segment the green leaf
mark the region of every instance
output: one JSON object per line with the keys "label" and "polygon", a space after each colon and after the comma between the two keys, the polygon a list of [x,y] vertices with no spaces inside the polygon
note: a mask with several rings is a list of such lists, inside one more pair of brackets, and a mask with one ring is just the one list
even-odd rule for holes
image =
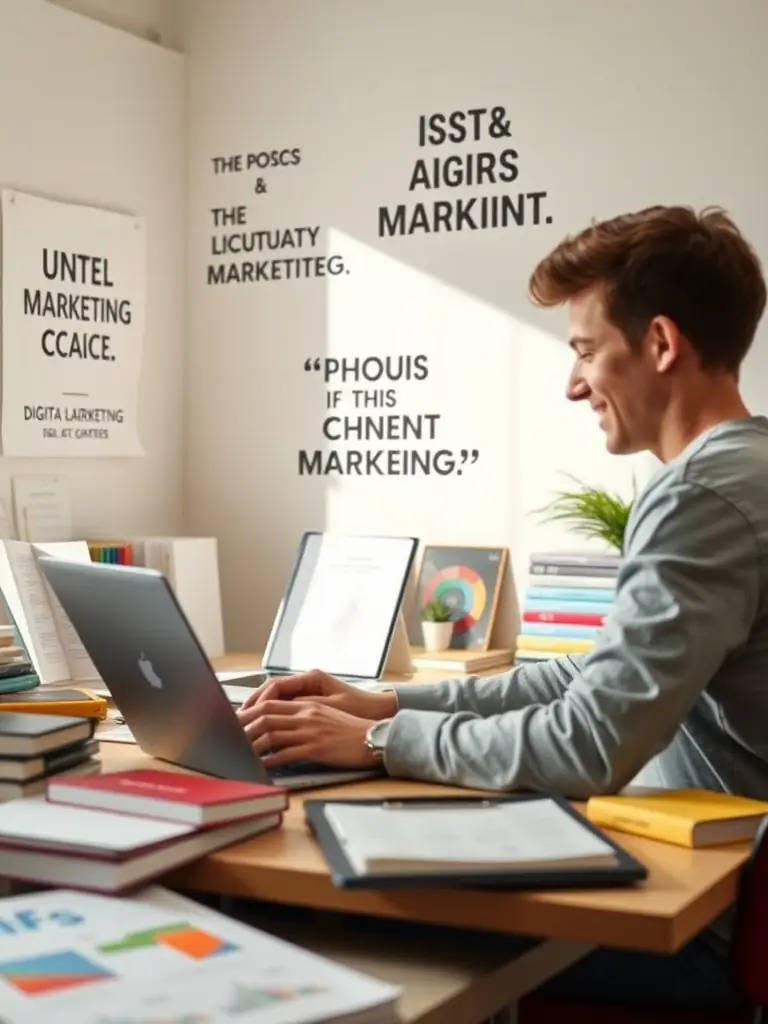
{"label": "green leaf", "polygon": [[438,598],[435,598],[427,603],[422,610],[422,617],[425,621],[438,622],[446,622],[450,620],[452,611],[449,605],[444,601]]}
{"label": "green leaf", "polygon": [[633,497],[629,500],[624,499],[621,495],[587,485],[570,474],[564,474],[576,484],[577,489],[557,491],[551,502],[541,508],[533,510],[534,514],[538,514],[543,522],[564,522],[573,533],[589,539],[598,539],[621,553],[627,523],[636,495],[636,485],[633,477]]}

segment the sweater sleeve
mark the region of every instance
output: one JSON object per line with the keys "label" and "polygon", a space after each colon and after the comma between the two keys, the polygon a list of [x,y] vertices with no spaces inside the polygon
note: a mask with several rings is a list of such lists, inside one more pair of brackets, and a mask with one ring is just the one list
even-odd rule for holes
{"label": "sweater sleeve", "polygon": [[584,656],[567,685],[539,674],[518,672],[476,684],[462,697],[459,683],[417,694],[390,721],[383,760],[389,775],[501,791],[519,789],[555,791],[577,799],[620,789],[668,743],[723,662],[746,643],[758,607],[760,590],[758,545],[750,524],[736,508],[715,492],[685,480],[650,488],[637,500],[627,532],[615,601],[592,651]]}
{"label": "sweater sleeve", "polygon": [[546,704],[561,697],[571,680],[578,673],[584,655],[567,655],[562,657],[536,663],[518,666],[506,672],[488,676],[471,675],[430,684],[406,684],[393,687],[397,695],[398,708],[424,711],[469,712],[485,717],[497,714],[534,703]]}

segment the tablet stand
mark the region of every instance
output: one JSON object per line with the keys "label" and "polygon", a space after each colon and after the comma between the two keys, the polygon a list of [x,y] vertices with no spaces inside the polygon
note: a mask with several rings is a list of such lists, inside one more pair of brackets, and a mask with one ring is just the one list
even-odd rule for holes
{"label": "tablet stand", "polygon": [[414,669],[409,641],[402,608],[398,614],[397,621],[390,644],[382,675],[412,676]]}

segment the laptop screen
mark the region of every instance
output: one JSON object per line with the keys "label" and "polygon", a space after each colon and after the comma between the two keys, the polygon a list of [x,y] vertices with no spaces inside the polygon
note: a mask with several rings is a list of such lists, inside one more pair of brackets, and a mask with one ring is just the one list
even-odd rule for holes
{"label": "laptop screen", "polygon": [[299,672],[317,668],[334,675],[375,679],[383,669],[392,635],[398,618],[418,543],[416,538],[317,533],[304,534],[287,589],[275,620],[263,663],[265,670]]}

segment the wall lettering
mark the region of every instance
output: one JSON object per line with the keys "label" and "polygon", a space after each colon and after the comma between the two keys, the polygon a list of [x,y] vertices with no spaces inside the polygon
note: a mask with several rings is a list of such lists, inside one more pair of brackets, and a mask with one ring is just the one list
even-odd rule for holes
{"label": "wall lettering", "polygon": [[[233,206],[218,206],[210,209],[212,232],[210,243],[210,260],[206,272],[207,285],[258,284],[274,282],[293,282],[306,279],[334,277],[349,272],[341,255],[320,253],[320,225],[292,225],[269,229],[250,223],[248,206],[244,204]],[[231,174],[246,174],[251,194],[262,197],[268,193],[268,183],[260,171],[272,168],[279,170],[299,166],[302,156],[300,147],[288,147],[211,158],[214,175]]]}
{"label": "wall lettering", "polygon": [[[520,155],[510,141],[512,137],[511,124],[504,106],[499,105],[488,108],[474,108],[420,115],[417,124],[418,148],[432,152],[417,157],[410,174],[408,189],[416,201],[392,206],[383,205],[378,208],[378,237],[391,237],[435,233],[485,230],[552,223],[552,217],[546,213],[547,191],[529,189],[512,192],[503,187],[518,181],[520,174]],[[494,189],[489,194],[455,195],[433,198],[434,191],[451,189]],[[441,146],[470,145],[466,152],[439,152]]]}
{"label": "wall lettering", "polygon": [[332,358],[318,357],[304,359],[304,371],[321,375],[326,391],[326,410],[320,429],[323,446],[313,450],[301,449],[298,453],[298,470],[300,476],[373,476],[462,475],[465,468],[476,463],[479,457],[478,449],[454,450],[440,445],[442,414],[433,412],[407,413],[398,411],[398,387],[412,390],[430,377],[428,355],[409,355]]}

